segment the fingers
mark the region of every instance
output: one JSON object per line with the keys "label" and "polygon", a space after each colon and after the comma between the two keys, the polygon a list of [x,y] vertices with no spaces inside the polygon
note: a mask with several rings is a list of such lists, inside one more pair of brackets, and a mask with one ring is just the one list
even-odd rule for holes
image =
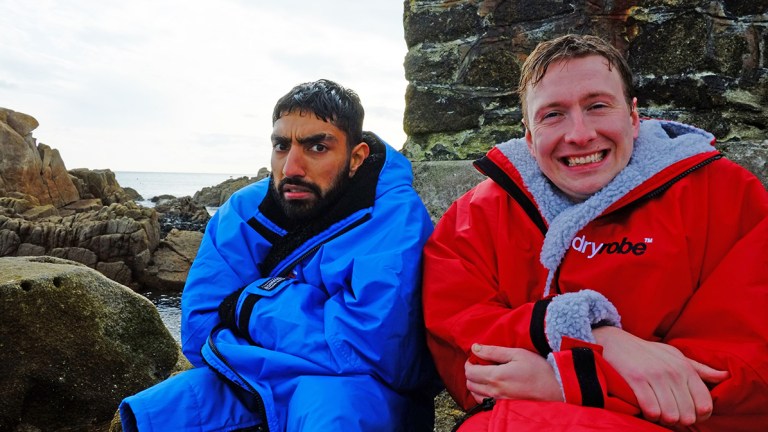
{"label": "fingers", "polygon": [[479,384],[468,380],[467,383],[467,388],[470,392],[476,402],[480,403],[486,398],[491,396],[490,392],[489,392],[487,387],[483,384]]}
{"label": "fingers", "polygon": [[468,361],[465,364],[465,376],[468,382],[472,381],[470,382],[481,384],[485,384],[488,382],[487,373],[488,372],[484,372],[486,366],[480,365],[476,365]]}
{"label": "fingers", "polygon": [[490,361],[499,364],[506,363],[514,359],[514,349],[510,348],[490,345],[482,345],[476,343],[472,345],[472,351],[474,355],[484,360]]}
{"label": "fingers", "polygon": [[466,386],[477,403],[481,403],[486,397],[490,397],[490,388],[487,380],[486,373],[483,372],[486,366],[472,364],[471,362],[467,361],[465,365]]}
{"label": "fingers", "polygon": [[[678,368],[672,374],[654,374],[646,377],[647,379],[630,382],[643,415],[647,420],[667,426],[673,426],[677,425],[690,426],[697,422],[708,419],[712,415],[713,405],[709,389],[691,368],[686,371]],[[721,371],[715,371],[719,377]]]}
{"label": "fingers", "polygon": [[694,369],[700,378],[705,382],[713,384],[717,384],[723,381],[728,378],[730,374],[727,370],[722,371],[718,370],[696,361],[691,359],[687,359]]}
{"label": "fingers", "polygon": [[660,400],[661,407],[667,407],[661,411],[660,423],[671,426],[674,425],[682,425],[687,426],[693,424],[696,420],[695,408],[693,399],[688,382],[681,380],[670,387],[665,393],[665,398]]}
{"label": "fingers", "polygon": [[470,392],[475,401],[479,404],[480,403],[486,398],[473,392]]}
{"label": "fingers", "polygon": [[[687,378],[683,385],[674,385],[670,387],[672,391],[664,399],[659,399],[662,407],[667,407],[667,409],[662,411],[659,421],[665,425],[675,425],[690,426],[696,423],[707,419],[711,416],[713,408],[713,402],[708,389],[702,380],[697,376],[694,375]],[[667,399],[671,394],[673,401]]]}
{"label": "fingers", "polygon": [[639,407],[642,413],[644,418],[652,422],[658,422],[662,413],[662,409],[655,391],[647,382],[641,382],[636,388],[634,383],[629,383],[637,399]]}
{"label": "fingers", "polygon": [[634,393],[644,417],[649,420],[665,425],[686,426],[705,420],[712,415],[713,403],[706,383],[716,384],[728,378],[728,371],[721,371],[687,358],[679,349],[671,345],[643,340],[629,334],[614,330],[599,333],[605,344],[604,358],[621,374]]}
{"label": "fingers", "polygon": [[690,423],[682,423],[687,426],[707,419],[712,415],[713,407],[713,401],[710,393],[704,382],[699,379],[693,378],[695,379],[689,380],[690,393],[693,399],[693,403],[695,407],[695,420]]}

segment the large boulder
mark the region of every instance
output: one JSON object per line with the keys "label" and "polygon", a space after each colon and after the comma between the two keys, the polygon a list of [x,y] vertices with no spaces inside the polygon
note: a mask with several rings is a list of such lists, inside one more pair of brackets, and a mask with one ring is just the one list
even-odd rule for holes
{"label": "large boulder", "polygon": [[81,264],[51,257],[0,258],[0,362],[0,431],[106,431],[120,400],[168,377],[184,359],[177,344],[163,324],[155,308],[148,300]]}
{"label": "large boulder", "polygon": [[37,145],[35,140],[32,136],[32,131],[38,126],[38,122],[31,116],[4,108],[0,108],[0,164],[0,197],[10,192],[20,192],[36,198],[42,204],[50,204],[58,208],[80,199],[78,192],[69,176],[63,161],[58,151],[44,144]]}
{"label": "large boulder", "polygon": [[160,243],[153,255],[150,263],[142,277],[141,284],[144,289],[163,292],[181,292],[186,281],[188,273],[196,255],[203,236],[202,232],[172,229]]}

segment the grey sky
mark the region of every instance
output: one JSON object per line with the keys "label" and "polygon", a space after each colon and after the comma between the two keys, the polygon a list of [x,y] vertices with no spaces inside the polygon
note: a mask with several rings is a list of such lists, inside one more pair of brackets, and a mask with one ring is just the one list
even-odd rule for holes
{"label": "grey sky", "polygon": [[401,1],[311,0],[250,1],[242,0],[114,0],[22,1],[0,0],[0,106],[33,115],[41,124],[33,133],[37,140],[59,150],[68,168],[109,168],[115,171],[211,172],[253,174],[268,164],[270,151],[271,111],[275,101],[297,83],[328,77],[359,92],[367,113],[365,126],[399,149],[406,138],[401,126],[406,83],[402,65],[407,50],[403,38]]}

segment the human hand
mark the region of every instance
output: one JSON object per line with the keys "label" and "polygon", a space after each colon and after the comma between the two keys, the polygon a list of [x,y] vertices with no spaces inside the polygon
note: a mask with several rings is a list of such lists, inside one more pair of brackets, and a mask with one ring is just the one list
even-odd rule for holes
{"label": "human hand", "polygon": [[475,344],[471,347],[473,354],[479,358],[494,364],[486,365],[474,364],[468,361],[465,364],[465,373],[467,380],[467,388],[478,403],[482,402],[485,398],[552,401],[563,401],[562,391],[552,368],[544,358],[525,349]]}
{"label": "human hand", "polygon": [[675,347],[662,343],[646,341],[618,328],[607,326],[595,329],[593,333],[598,343],[603,346],[603,357],[626,381],[636,396],[640,409],[647,420],[670,426],[688,426],[707,419],[712,415],[713,403],[710,393],[705,383],[719,383],[728,377],[728,371],[720,371],[686,357]]}

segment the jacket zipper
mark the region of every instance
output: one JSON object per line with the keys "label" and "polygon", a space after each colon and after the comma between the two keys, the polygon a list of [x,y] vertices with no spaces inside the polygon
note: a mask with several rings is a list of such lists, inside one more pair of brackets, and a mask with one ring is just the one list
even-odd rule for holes
{"label": "jacket zipper", "polygon": [[639,198],[638,201],[645,199],[651,199],[659,195],[686,176],[699,169],[723,157],[723,154],[718,154],[702,161],[679,174],[662,185]]}
{"label": "jacket zipper", "polygon": [[287,277],[296,265],[319,250],[323,245],[337,238],[360,225],[366,222],[372,218],[369,212],[362,217],[352,223],[333,235],[315,245],[303,253],[287,265],[275,276],[280,277]]}
{"label": "jacket zipper", "polygon": [[[213,342],[212,337],[209,336],[208,341],[208,345],[214,354],[233,374],[237,376],[242,383],[241,387],[245,387],[245,390],[253,394],[256,400],[257,414],[262,422],[263,431],[268,432],[270,430],[263,399],[258,391],[233,368],[229,362],[220,352]],[[210,364],[203,355],[204,362],[213,370],[218,370]],[[219,328],[219,324],[212,330],[211,335],[213,335]]]}

